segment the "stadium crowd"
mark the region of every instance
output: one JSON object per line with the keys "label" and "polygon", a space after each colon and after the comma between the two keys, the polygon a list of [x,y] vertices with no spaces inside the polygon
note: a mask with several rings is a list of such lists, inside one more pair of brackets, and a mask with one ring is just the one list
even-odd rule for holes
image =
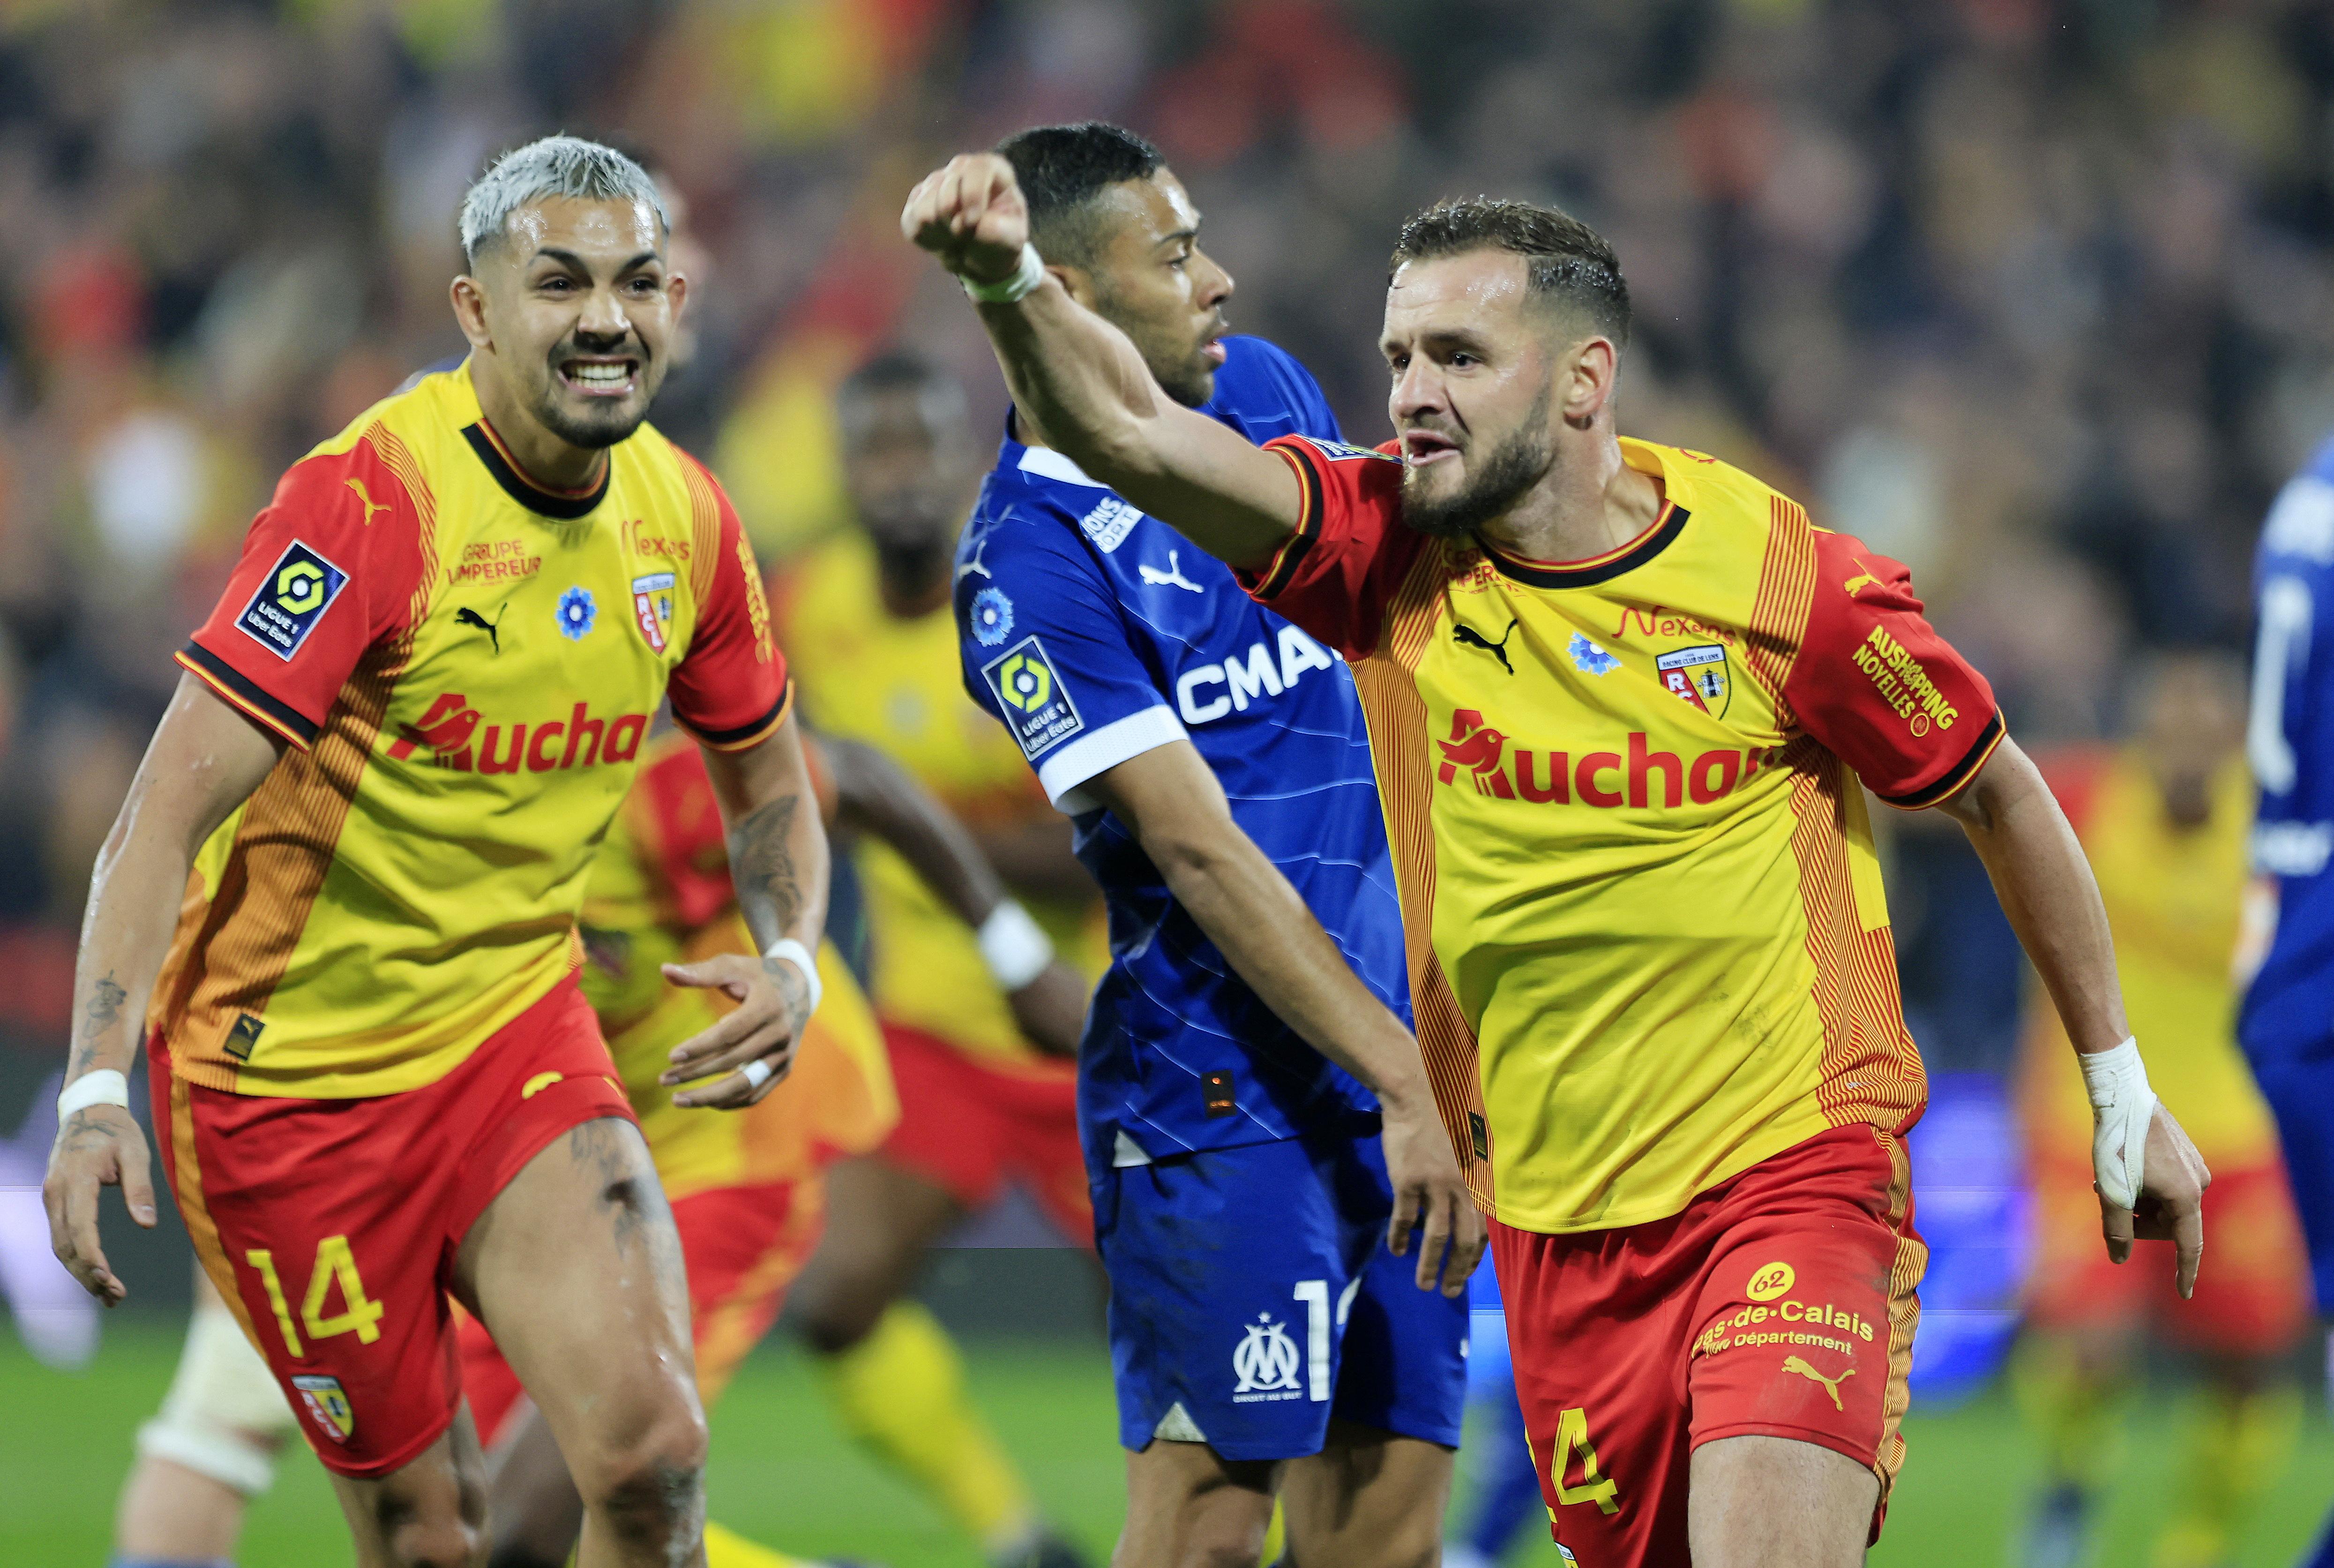
{"label": "stadium crowd", "polygon": [[[1429,8],[1389,0],[557,0],[147,4],[14,6],[0,23],[0,212],[19,263],[0,282],[0,1041],[12,1086],[57,1064],[88,870],[177,673],[169,655],[215,600],[274,476],[414,370],[460,353],[443,292],[461,256],[446,214],[494,153],[555,126],[611,139],[651,165],[677,207],[692,296],[681,364],[654,418],[722,476],[774,578],[849,523],[834,408],[844,378],[889,347],[910,346],[961,380],[984,434],[1004,411],[989,348],[950,284],[897,241],[900,196],[937,156],[1040,121],[1109,117],[1154,137],[1207,216],[1206,246],[1239,277],[1233,327],[1273,338],[1313,369],[1353,439],[1386,435],[1376,327],[1388,241],[1403,216],[1435,197],[1487,192],[1563,204],[1613,239],[1636,300],[1621,428],[1706,450],[1752,471],[1914,569],[1939,628],[1986,673],[2030,750],[2138,736],[2146,655],[2170,648],[2242,651],[2252,544],[2271,496],[2334,420],[2334,5],[2283,0],[2135,5],[2088,0],[1968,0],[1918,9],[1865,0],[1460,0]],[[2009,1069],[2019,1038],[2018,955],[1961,836],[1911,823],[1889,848],[1908,1016],[1934,1070]]]}
{"label": "stadium crowd", "polygon": [[[725,476],[768,562],[837,524],[841,503],[826,401],[836,381],[878,346],[911,341],[961,373],[986,425],[1002,396],[975,325],[891,235],[900,195],[932,153],[1038,120],[1108,115],[1152,133],[1191,182],[1239,287],[1233,323],[1284,342],[1318,373],[1350,435],[1377,439],[1384,423],[1372,335],[1387,241],[1400,216],[1437,195],[1489,191],[1560,200],[1611,235],[1631,274],[1641,328],[1624,422],[1742,462],[1914,567],[1944,630],[1984,668],[2030,741],[2085,737],[2116,724],[2118,677],[2136,646],[2241,637],[2245,559],[2266,498],[2333,415],[2334,22],[2327,6],[2281,0],[2142,6],[1995,0],[1912,8],[1847,0],[1671,0],[1664,4],[1115,3],[1106,0],[368,5],[307,3],[23,5],[0,27],[0,211],[15,260],[0,284],[0,942],[20,980],[0,1002],[9,1039],[53,1049],[88,865],[174,671],[167,655],[209,602],[274,474],[411,370],[458,350],[442,293],[458,255],[446,213],[488,153],[551,125],[610,134],[651,157],[693,215],[696,356],[657,418]],[[1951,972],[1924,979],[1918,910],[1902,915],[1910,999],[1956,1018]]]}

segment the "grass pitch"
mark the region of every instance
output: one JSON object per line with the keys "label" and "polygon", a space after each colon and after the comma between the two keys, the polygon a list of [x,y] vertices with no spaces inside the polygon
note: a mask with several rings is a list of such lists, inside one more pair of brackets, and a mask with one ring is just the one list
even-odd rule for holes
{"label": "grass pitch", "polygon": [[[801,1554],[853,1554],[902,1568],[978,1568],[979,1557],[918,1496],[862,1457],[837,1433],[808,1371],[792,1350],[775,1345],[743,1368],[713,1415],[712,1514],[739,1531]],[[71,1375],[39,1368],[8,1334],[0,1334],[0,1564],[7,1568],[96,1568],[106,1560],[112,1504],[137,1425],[152,1413],[174,1367],[182,1326],[164,1316],[123,1315],[110,1322],[104,1349],[92,1369]],[[1051,1514],[1100,1561],[1105,1558],[1124,1505],[1123,1460],[1115,1443],[1106,1356],[1099,1345],[1005,1341],[969,1348],[975,1392],[1003,1433]],[[2004,1399],[1991,1395],[1960,1409],[1910,1419],[1911,1455],[1875,1568],[1942,1568],[2013,1562],[2012,1530],[2039,1460]],[[2127,1416],[2127,1461],[2097,1563],[2145,1565],[2152,1526],[2191,1482],[2180,1476],[2176,1394],[2139,1398]],[[275,1490],[252,1511],[238,1561],[246,1568],[324,1568],[349,1561],[340,1517],[321,1468],[302,1450],[286,1458]],[[2289,1568],[2300,1555],[2334,1494],[2334,1435],[2315,1414],[2289,1472],[2255,1515],[2237,1560],[2249,1568]],[[1518,1548],[1509,1563],[1551,1568],[1558,1561],[1543,1533]]]}

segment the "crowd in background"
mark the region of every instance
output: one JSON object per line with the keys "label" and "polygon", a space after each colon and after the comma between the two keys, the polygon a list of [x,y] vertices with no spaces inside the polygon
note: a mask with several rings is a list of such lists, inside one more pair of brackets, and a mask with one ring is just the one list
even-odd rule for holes
{"label": "crowd in background", "polygon": [[[1487,193],[1558,201],[1608,234],[1625,263],[1639,313],[1623,386],[1623,428],[1735,460],[1912,566],[1940,625],[1992,678],[2030,744],[2113,732],[2123,677],[2146,645],[2242,642],[2250,545],[2270,494],[2334,419],[2334,6],[2313,0],[15,0],[0,20],[0,1038],[57,1051],[87,871],[176,673],[169,654],[216,596],[246,524],[283,468],[415,370],[462,351],[446,302],[459,192],[494,151],[557,128],[609,138],[647,158],[686,205],[692,350],[654,417],[724,476],[768,565],[842,521],[827,399],[839,378],[877,348],[905,342],[957,370],[986,420],[1002,413],[999,381],[962,299],[895,231],[903,193],[940,156],[1037,121],[1108,117],[1155,139],[1205,212],[1203,243],[1238,278],[1233,325],[1276,338],[1309,363],[1355,440],[1388,434],[1374,339],[1391,237],[1403,216],[1437,197]],[[2005,934],[1924,949],[1919,931],[1972,871],[1915,846],[1897,913],[1917,1034],[1948,1056],[2010,1004],[1970,997],[1954,965],[2017,972]]]}

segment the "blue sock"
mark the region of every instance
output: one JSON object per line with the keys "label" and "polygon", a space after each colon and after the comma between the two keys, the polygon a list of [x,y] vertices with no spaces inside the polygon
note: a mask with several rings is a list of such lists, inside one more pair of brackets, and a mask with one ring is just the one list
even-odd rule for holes
{"label": "blue sock", "polygon": [[1499,1562],[1528,1518],[1545,1516],[1545,1505],[1524,1427],[1519,1405],[1512,1390],[1496,1403],[1498,1414],[1493,1438],[1487,1447],[1485,1471],[1475,1505],[1473,1524],[1464,1538],[1488,1561]]}

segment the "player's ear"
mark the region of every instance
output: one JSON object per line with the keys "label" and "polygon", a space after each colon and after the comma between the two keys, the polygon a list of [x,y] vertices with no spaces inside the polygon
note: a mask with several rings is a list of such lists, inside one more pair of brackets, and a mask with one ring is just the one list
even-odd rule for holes
{"label": "player's ear", "polygon": [[473,350],[487,351],[492,349],[491,334],[487,325],[483,290],[477,279],[467,273],[456,276],[449,286],[450,301],[458,326]]}
{"label": "player's ear", "polygon": [[1608,338],[1596,334],[1587,339],[1568,351],[1568,362],[1560,368],[1560,416],[1575,429],[1587,430],[1610,403],[1617,376],[1617,349]]}
{"label": "player's ear", "polygon": [[669,273],[666,286],[671,317],[676,323],[680,318],[689,293],[689,282],[685,274],[676,271]]}
{"label": "player's ear", "polygon": [[1077,303],[1089,310],[1097,310],[1097,294],[1095,289],[1092,274],[1087,269],[1066,264],[1048,264],[1046,270],[1056,278]]}

